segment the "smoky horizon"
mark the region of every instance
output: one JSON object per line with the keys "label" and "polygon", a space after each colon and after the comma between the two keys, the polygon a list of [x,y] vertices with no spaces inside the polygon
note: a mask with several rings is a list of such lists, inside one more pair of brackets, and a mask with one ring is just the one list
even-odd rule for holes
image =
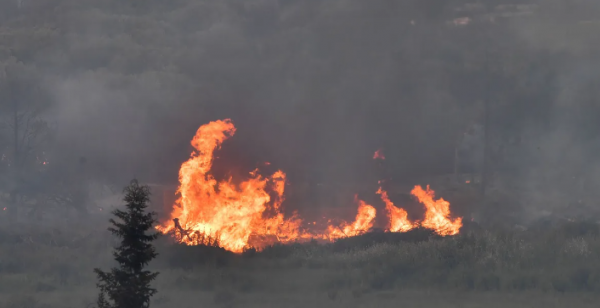
{"label": "smoky horizon", "polygon": [[[319,194],[319,185],[342,187],[350,197],[350,187],[362,187],[351,194],[367,191],[365,198],[377,198],[374,192],[381,179],[391,186],[431,185],[440,195],[452,200],[455,183],[472,184],[473,196],[484,185],[490,197],[487,201],[457,201],[467,208],[488,202],[500,212],[518,212],[527,219],[566,210],[571,204],[584,204],[585,212],[595,211],[590,206],[594,197],[593,187],[599,183],[596,16],[600,6],[592,1],[375,1],[337,0],[328,2],[255,0],[243,2],[175,1],[149,4],[87,1],[8,1],[0,6],[8,46],[0,50],[3,109],[3,182],[23,192],[23,195],[78,186],[74,189],[88,191],[86,185],[122,186],[134,177],[147,184],[178,185],[179,169],[193,151],[190,141],[200,126],[215,120],[231,118],[237,128],[236,134],[221,146],[214,163],[215,176],[241,178],[256,168],[284,170],[290,185],[314,187],[296,205],[329,202],[309,195]],[[380,149],[385,154],[385,162],[373,161],[373,153]],[[501,203],[515,204],[513,209],[499,210]],[[40,30],[22,37],[19,31]]]}

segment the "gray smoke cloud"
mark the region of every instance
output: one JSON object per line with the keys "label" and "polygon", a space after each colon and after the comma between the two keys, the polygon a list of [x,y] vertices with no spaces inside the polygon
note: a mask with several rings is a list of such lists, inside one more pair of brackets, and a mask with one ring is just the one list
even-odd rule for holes
{"label": "gray smoke cloud", "polygon": [[[599,145],[594,133],[598,116],[595,107],[597,71],[593,15],[600,6],[588,0],[561,9],[561,1],[537,1],[509,6],[493,0],[480,5],[459,1],[378,1],[338,0],[324,2],[253,0],[249,1],[195,1],[171,3],[99,4],[88,0],[77,5],[66,3],[54,12],[61,22],[50,48],[32,57],[38,68],[47,77],[49,90],[56,103],[50,116],[58,123],[56,160],[74,160],[86,156],[91,175],[125,183],[133,175],[150,182],[176,182],[179,164],[191,153],[189,141],[199,126],[215,119],[232,118],[239,132],[222,147],[222,163],[245,172],[264,160],[289,173],[291,182],[370,183],[389,177],[401,182],[425,175],[450,174],[454,169],[454,153],[460,139],[472,124],[483,125],[483,102],[488,95],[492,106],[491,126],[494,140],[503,145],[494,148],[503,157],[494,164],[498,184],[515,177],[520,186],[536,192],[537,204],[547,204],[548,191],[574,194],[562,180],[573,176],[584,179],[581,187],[597,182],[599,166],[594,154]],[[372,160],[373,152],[381,147],[386,154],[385,171],[375,169]],[[480,168],[475,159],[469,168]],[[485,84],[488,80],[492,83],[487,93]],[[470,146],[480,152],[481,144]]]}

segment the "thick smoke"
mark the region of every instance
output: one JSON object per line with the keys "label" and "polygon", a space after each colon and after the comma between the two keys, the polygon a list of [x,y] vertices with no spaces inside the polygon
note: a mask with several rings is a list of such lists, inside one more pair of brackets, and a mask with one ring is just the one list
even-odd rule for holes
{"label": "thick smoke", "polygon": [[[49,115],[57,124],[56,161],[76,162],[84,156],[90,177],[124,184],[133,175],[147,182],[176,183],[178,167],[192,151],[188,143],[198,126],[215,119],[231,118],[239,129],[236,135],[222,147],[221,162],[234,172],[245,173],[264,160],[288,173],[291,183],[371,185],[384,178],[407,183],[424,176],[453,173],[456,147],[464,146],[461,136],[472,126],[483,130],[487,100],[494,185],[518,191],[520,208],[551,211],[569,202],[583,200],[598,179],[597,96],[598,63],[594,54],[597,24],[591,19],[600,6],[592,1],[542,1],[502,7],[499,0],[476,5],[457,1],[368,1],[350,0],[316,1],[283,1],[267,0],[233,1],[110,2],[85,1],[76,3],[64,0],[53,12],[58,29],[47,35],[49,42],[43,51],[29,59],[47,79],[46,86],[55,103]],[[463,169],[481,172],[481,153],[468,153],[472,159]],[[384,148],[387,160],[381,169],[371,161],[374,150]],[[472,152],[483,151],[482,138],[476,138],[480,144],[468,145]]]}
{"label": "thick smoke", "polygon": [[[78,140],[78,146],[129,176],[138,173],[151,177],[146,169],[173,169],[189,151],[186,144],[196,127],[209,120],[226,117],[232,118],[240,128],[234,147],[240,159],[273,161],[297,178],[319,181],[360,181],[374,149],[384,146],[389,154],[398,157],[389,163],[398,172],[431,172],[451,170],[451,152],[441,155],[454,142],[448,132],[460,125],[460,113],[450,92],[442,64],[420,60],[422,53],[436,48],[427,36],[433,34],[428,21],[421,27],[412,25],[409,18],[397,18],[405,7],[393,3],[368,5],[355,1],[339,1],[321,4],[308,2],[280,3],[273,1],[255,1],[243,4],[200,2],[187,9],[164,13],[167,22],[161,23],[137,17],[121,17],[108,10],[98,10],[89,18],[80,17],[66,22],[74,33],[68,47],[91,53],[78,64],[89,69],[72,74],[56,87],[58,107],[65,140]],[[120,24],[126,28],[137,22],[145,25],[144,34],[135,30],[112,33],[111,29]],[[202,13],[202,22],[196,22],[198,15],[188,16],[190,8]],[[159,48],[160,55],[142,62],[144,57],[153,57],[150,48]]]}

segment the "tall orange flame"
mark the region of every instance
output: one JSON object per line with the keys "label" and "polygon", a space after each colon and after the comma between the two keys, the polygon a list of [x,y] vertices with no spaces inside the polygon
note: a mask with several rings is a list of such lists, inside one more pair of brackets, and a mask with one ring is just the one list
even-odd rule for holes
{"label": "tall orange flame", "polygon": [[[238,185],[233,184],[231,178],[219,183],[209,172],[212,166],[213,152],[220,147],[223,141],[235,133],[235,128],[232,122],[228,119],[211,122],[199,128],[191,143],[195,150],[188,161],[182,164],[179,174],[180,186],[178,192],[180,196],[171,214],[171,219],[178,219],[181,227],[188,235],[180,240],[193,245],[194,239],[188,233],[196,234],[205,237],[218,238],[220,246],[235,252],[240,252],[247,246],[251,235],[281,235],[280,238],[297,237],[300,221],[295,219],[285,220],[280,211],[280,205],[283,198],[285,174],[279,171],[269,178],[263,178],[255,172],[251,172],[251,178]],[[271,198],[266,191],[267,185],[272,186],[276,192],[278,197],[274,204],[270,204]],[[158,228],[161,232],[169,232],[177,227],[169,221]],[[262,215],[271,207],[274,216],[266,219]]]}
{"label": "tall orange flame", "polygon": [[458,234],[462,225],[462,218],[457,218],[454,220],[449,219],[450,213],[450,208],[449,210],[450,203],[442,199],[434,200],[435,192],[428,187],[424,191],[421,186],[416,186],[411,192],[411,194],[418,198],[419,202],[425,205],[426,208],[425,219],[420,223],[423,227],[435,230],[439,234],[445,236]]}
{"label": "tall orange flame", "polygon": [[408,220],[408,213],[404,209],[396,207],[391,201],[388,196],[387,192],[380,187],[377,192],[381,197],[382,201],[385,203],[387,212],[389,219],[389,230],[392,232],[406,232],[414,228],[414,224]]}

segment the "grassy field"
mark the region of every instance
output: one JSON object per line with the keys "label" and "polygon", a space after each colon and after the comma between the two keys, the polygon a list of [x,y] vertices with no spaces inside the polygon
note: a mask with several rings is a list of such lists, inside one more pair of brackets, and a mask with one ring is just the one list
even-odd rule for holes
{"label": "grassy field", "polygon": [[[486,230],[467,225],[460,236],[439,238],[426,230],[416,230],[404,234],[372,233],[326,245],[311,243],[272,247],[260,252],[250,250],[239,256],[215,247],[191,247],[175,245],[164,236],[157,244],[160,256],[151,266],[162,273],[155,284],[159,292],[153,299],[153,307],[469,307],[596,307],[600,288],[600,228],[590,221],[557,225],[537,225],[526,231],[504,230],[500,228]],[[115,244],[107,231],[74,225],[76,231],[18,226],[5,227],[0,230],[0,299],[4,308],[42,308],[92,307],[96,293],[93,267],[107,268],[112,265],[110,247]]]}

